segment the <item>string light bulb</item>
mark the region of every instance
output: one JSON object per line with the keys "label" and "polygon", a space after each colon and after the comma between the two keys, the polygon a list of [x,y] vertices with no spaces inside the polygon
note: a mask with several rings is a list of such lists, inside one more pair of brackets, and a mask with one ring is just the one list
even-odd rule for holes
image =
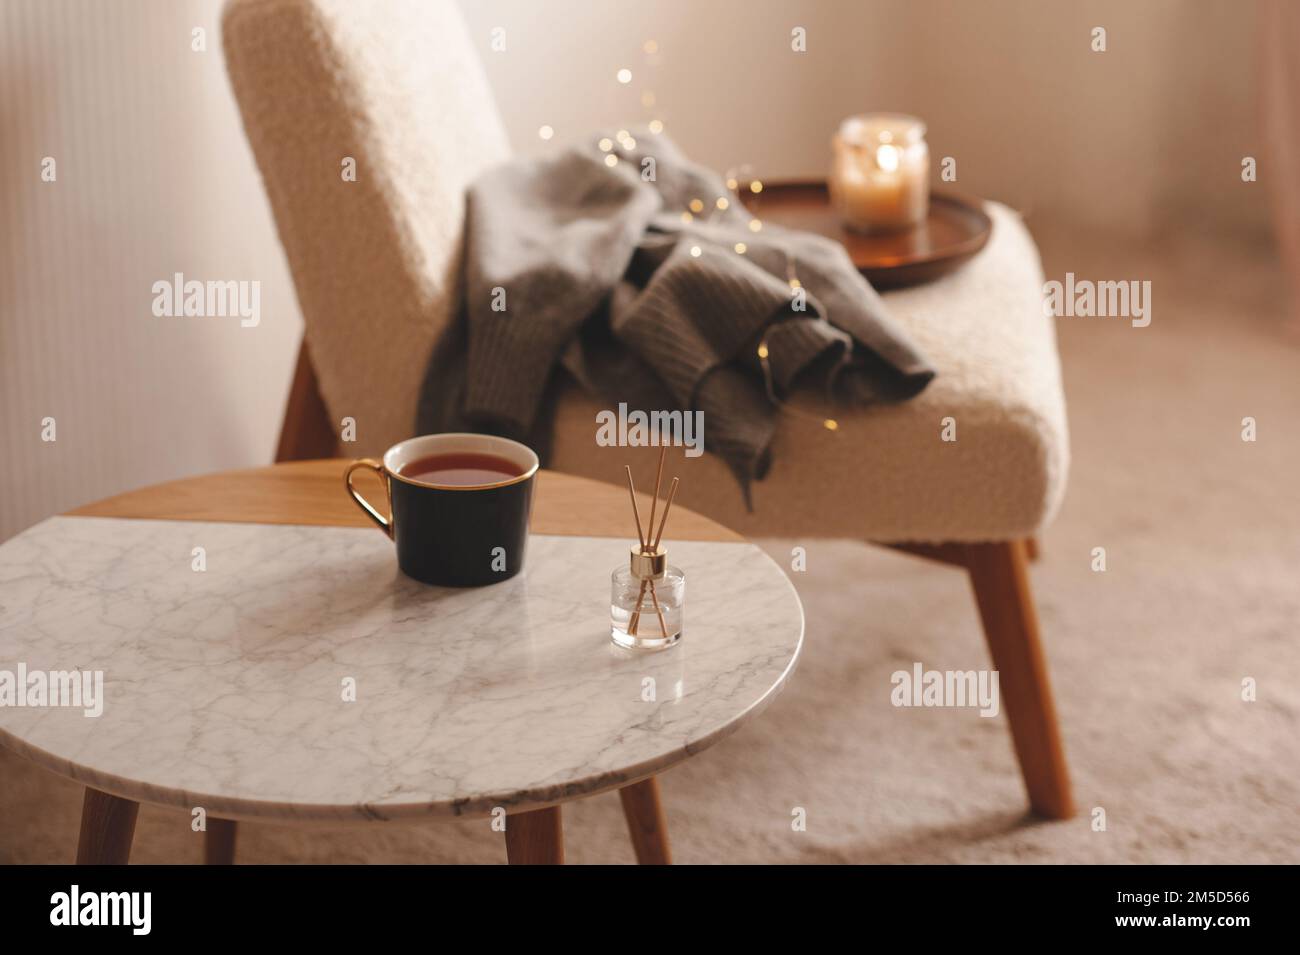
{"label": "string light bulb", "polygon": [[784,413],[811,421],[817,421],[824,430],[837,433],[840,424],[833,418],[824,417],[798,409],[783,401],[776,394],[769,358],[771,352],[764,337],[757,347],[757,354],[763,374],[765,390],[770,401]]}
{"label": "string light bulb", "polygon": [[[770,363],[770,347],[765,337],[757,345],[756,352],[762,371],[765,391],[769,401],[783,413],[817,423],[822,429],[831,432],[839,432],[839,423],[837,419],[811,413],[792,406],[777,395]],[[763,184],[758,178],[743,180],[751,168],[747,165],[729,169],[724,176],[726,187],[738,201],[743,181],[751,194],[757,196],[763,191]],[[788,284],[793,298],[803,286],[796,273],[794,257],[789,248],[784,248]],[[693,198],[688,203],[688,209],[681,211],[681,220],[685,225],[693,222],[696,214],[704,213],[705,203],[701,198]],[[732,201],[726,196],[720,196],[715,199],[708,218],[731,207]],[[749,232],[758,233],[763,229],[762,221],[755,215],[748,220]],[[746,242],[735,242],[733,248],[737,254],[744,255],[749,251]],[[703,254],[700,245],[692,245],[689,251],[691,256],[698,258]],[[619,132],[620,141],[626,136],[625,130]],[[653,122],[650,130],[657,131]]]}

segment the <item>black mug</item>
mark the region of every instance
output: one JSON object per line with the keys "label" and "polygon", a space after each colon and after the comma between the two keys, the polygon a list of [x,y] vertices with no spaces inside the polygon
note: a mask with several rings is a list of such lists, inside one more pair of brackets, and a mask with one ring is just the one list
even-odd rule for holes
{"label": "black mug", "polygon": [[[523,444],[497,436],[469,433],[444,433],[411,438],[387,449],[381,462],[370,458],[353,461],[344,473],[348,493],[375,523],[395,542],[399,568],[408,576],[425,583],[458,587],[482,586],[511,578],[522,569],[535,477],[540,465],[536,454]],[[402,467],[423,458],[445,454],[484,454],[506,460],[517,475],[492,483],[461,485],[431,483],[402,475]],[[353,486],[353,473],[362,467],[376,471],[385,485],[389,514],[383,517]]]}

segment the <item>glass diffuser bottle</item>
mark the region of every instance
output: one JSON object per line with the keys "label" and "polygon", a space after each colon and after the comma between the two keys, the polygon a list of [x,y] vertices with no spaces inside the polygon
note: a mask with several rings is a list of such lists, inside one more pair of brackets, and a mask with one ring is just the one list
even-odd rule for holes
{"label": "glass diffuser bottle", "polygon": [[663,447],[660,456],[649,523],[643,532],[630,466],[625,467],[637,533],[637,544],[631,548],[628,564],[615,569],[611,576],[610,631],[613,642],[624,649],[657,650],[673,646],[680,640],[683,630],[685,591],[685,575],[680,569],[668,564],[666,550],[661,543],[666,522],[679,482],[678,478],[673,478],[657,531],[654,526],[666,451]]}
{"label": "glass diffuser bottle", "polygon": [[680,640],[683,628],[685,589],[685,574],[678,568],[667,563],[667,552],[661,545],[649,553],[634,545],[631,549],[629,564],[616,569],[611,576],[611,637],[617,645],[631,649],[661,649],[674,645]]}

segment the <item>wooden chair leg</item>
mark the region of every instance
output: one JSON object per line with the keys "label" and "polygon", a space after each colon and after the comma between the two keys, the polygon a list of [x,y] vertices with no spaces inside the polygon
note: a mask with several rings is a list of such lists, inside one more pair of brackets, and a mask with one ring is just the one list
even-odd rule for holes
{"label": "wooden chair leg", "polygon": [[280,462],[335,457],[338,452],[338,438],[320,393],[314,368],[305,341],[300,346],[276,453],[275,462]]}
{"label": "wooden chair leg", "polygon": [[231,820],[208,817],[205,835],[205,865],[230,865],[234,863],[235,848],[237,832],[237,823]]}
{"label": "wooden chair leg", "polygon": [[1046,664],[1028,580],[1023,541],[965,545],[965,559],[994,665],[998,669],[1001,700],[1005,709],[1032,809],[1050,819],[1065,819],[1074,813],[1068,771],[1058,727]]}
{"label": "wooden chair leg", "polygon": [[563,864],[564,858],[561,811],[559,805],[543,809],[507,816],[505,838],[508,862],[512,865],[530,865]]}
{"label": "wooden chair leg", "polygon": [[1037,537],[1027,537],[1024,542],[1026,555],[1029,561],[1036,562],[1040,556],[1040,547]]}
{"label": "wooden chair leg", "polygon": [[126,865],[129,859],[139,806],[137,802],[107,794],[88,787],[85,793],[76,861],[78,865]]}
{"label": "wooden chair leg", "polygon": [[622,788],[619,792],[638,864],[645,865],[671,865],[671,860],[665,815],[663,811],[657,778],[652,777]]}

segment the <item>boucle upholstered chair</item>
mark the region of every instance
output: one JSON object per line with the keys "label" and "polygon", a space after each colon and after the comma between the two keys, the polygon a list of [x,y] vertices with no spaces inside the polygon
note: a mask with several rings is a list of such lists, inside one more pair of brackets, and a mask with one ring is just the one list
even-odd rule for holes
{"label": "boucle upholstered chair", "polygon": [[[450,0],[397,0],[376,4],[331,0],[232,0],[224,17],[224,43],[228,67],[291,268],[306,327],[278,457],[329,457],[339,451],[334,424],[349,416],[357,427],[348,455],[374,454],[413,433],[417,392],[431,347],[456,305],[464,189],[480,170],[509,157],[508,145],[474,46]],[[785,426],[778,437],[771,474],[754,488],[754,511],[747,513],[730,472],[712,455],[692,461],[679,501],[749,535],[860,538],[956,565],[970,574],[1032,808],[1047,818],[1072,814],[1068,778],[1026,573],[1026,542],[1051,518],[1063,494],[1068,456],[1064,406],[1053,326],[1042,310],[1042,277],[1035,245],[1016,215],[990,202],[994,230],[986,249],[961,271],[929,285],[888,293],[885,300],[939,369],[933,385],[911,402],[856,411],[836,410],[840,431]],[[574,390],[563,397],[551,468],[618,482],[626,455],[595,446],[596,401]],[[943,418],[956,421],[957,441],[940,440]],[[340,176],[345,156],[355,160],[356,182]]]}

